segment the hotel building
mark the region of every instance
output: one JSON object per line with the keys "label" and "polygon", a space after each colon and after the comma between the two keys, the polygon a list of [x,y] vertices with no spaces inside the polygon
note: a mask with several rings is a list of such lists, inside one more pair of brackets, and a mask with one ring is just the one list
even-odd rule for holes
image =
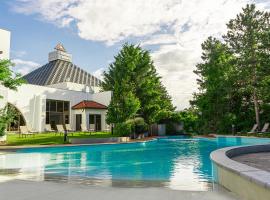
{"label": "hotel building", "polygon": [[[31,72],[23,77],[27,83],[17,88],[17,91],[10,90],[0,86],[0,95],[4,97],[0,101],[0,106],[9,105],[15,108],[19,114],[16,122],[12,124],[8,127],[8,131],[19,131],[19,126],[26,126],[33,131],[44,132],[46,124],[51,124],[52,128],[55,128],[57,124],[69,124],[73,130],[79,131],[81,127],[81,124],[85,124],[89,129],[90,124],[94,124],[96,131],[106,130],[106,120],[107,107],[111,99],[111,91],[100,92],[100,84],[103,83],[99,79],[72,63],[72,57],[60,43],[55,47],[54,51],[49,53],[48,63]],[[9,44],[9,37],[6,37],[4,42]],[[4,41],[0,36],[0,44]]]}

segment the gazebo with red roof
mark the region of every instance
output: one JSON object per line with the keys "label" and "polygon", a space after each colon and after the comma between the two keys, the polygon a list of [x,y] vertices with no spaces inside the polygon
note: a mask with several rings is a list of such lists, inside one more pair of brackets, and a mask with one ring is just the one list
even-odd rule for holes
{"label": "gazebo with red roof", "polygon": [[91,100],[86,100],[82,101],[71,107],[74,111],[76,116],[76,128],[77,130],[80,129],[82,124],[86,124],[86,128],[91,129],[95,129],[93,130],[98,131],[102,130],[102,127],[107,127],[105,119],[107,111],[107,106],[104,105],[98,102]]}

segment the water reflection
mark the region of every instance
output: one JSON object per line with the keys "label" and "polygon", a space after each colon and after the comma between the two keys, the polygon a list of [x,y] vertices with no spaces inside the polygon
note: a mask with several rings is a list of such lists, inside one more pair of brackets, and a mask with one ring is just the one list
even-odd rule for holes
{"label": "water reflection", "polygon": [[[181,139],[170,139],[156,140],[151,142],[130,144],[66,147],[29,149],[21,150],[16,153],[4,154],[0,155],[0,181],[4,181],[12,179],[23,179],[41,181],[52,181],[78,183],[82,184],[119,186],[134,187],[168,187],[174,189],[203,191],[212,189],[212,166],[208,155],[215,149],[227,146],[245,144],[249,144],[251,141],[238,138],[231,139],[227,138],[220,138],[216,139],[189,139],[185,140]],[[254,141],[260,143],[263,141]]]}

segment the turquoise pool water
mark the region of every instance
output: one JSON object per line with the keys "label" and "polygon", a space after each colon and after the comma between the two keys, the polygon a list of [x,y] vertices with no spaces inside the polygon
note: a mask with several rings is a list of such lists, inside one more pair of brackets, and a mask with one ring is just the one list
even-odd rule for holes
{"label": "turquoise pool water", "polygon": [[123,183],[127,183],[158,186],[189,190],[209,190],[212,186],[212,165],[209,156],[211,152],[217,149],[230,146],[270,143],[270,139],[220,137],[211,139],[203,138],[196,138],[192,139],[177,137],[167,137],[145,142],[124,144],[102,145],[92,145],[69,147],[29,148],[18,151],[14,153],[0,155],[0,169],[5,172],[5,175],[13,174],[13,176],[22,179],[47,180],[70,181],[75,181],[83,183],[104,182],[111,185]]}

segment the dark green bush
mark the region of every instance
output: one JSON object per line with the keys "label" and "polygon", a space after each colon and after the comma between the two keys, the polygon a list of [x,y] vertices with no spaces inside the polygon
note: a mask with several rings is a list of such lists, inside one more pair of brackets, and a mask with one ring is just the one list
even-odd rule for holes
{"label": "dark green bush", "polygon": [[8,124],[14,121],[15,117],[17,114],[15,110],[15,109],[8,105],[5,108],[1,109],[0,110],[0,136],[4,136],[5,134],[5,130]]}
{"label": "dark green bush", "polygon": [[132,132],[132,124],[130,123],[125,122],[123,123],[119,123],[115,124],[114,131],[115,133],[120,135],[123,136],[129,136]]}
{"label": "dark green bush", "polygon": [[138,134],[147,132],[148,128],[148,126],[145,122],[143,118],[135,118],[134,123],[135,129],[135,133],[136,133]]}

